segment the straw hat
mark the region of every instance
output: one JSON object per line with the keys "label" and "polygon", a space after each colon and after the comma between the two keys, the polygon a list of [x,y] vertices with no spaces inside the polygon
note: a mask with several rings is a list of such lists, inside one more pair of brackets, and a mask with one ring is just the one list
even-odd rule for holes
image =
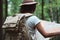
{"label": "straw hat", "polygon": [[18,5],[20,6],[25,5],[37,4],[38,3],[33,0],[23,0],[22,4]]}

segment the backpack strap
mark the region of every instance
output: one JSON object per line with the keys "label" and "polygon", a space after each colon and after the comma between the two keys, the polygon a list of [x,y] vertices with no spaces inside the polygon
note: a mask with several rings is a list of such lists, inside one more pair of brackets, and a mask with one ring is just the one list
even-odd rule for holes
{"label": "backpack strap", "polygon": [[30,13],[23,14],[21,13],[17,14],[14,14],[19,17],[21,17],[18,19],[23,19],[23,17],[28,18],[34,15]]}

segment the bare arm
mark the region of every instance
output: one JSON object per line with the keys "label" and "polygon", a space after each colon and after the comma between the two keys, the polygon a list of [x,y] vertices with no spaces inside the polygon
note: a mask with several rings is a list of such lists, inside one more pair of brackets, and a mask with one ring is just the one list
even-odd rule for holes
{"label": "bare arm", "polygon": [[45,32],[45,31],[41,25],[41,23],[38,23],[36,26],[36,27],[38,30],[45,38],[48,37],[56,36],[58,34],[59,36],[60,33],[59,32],[55,33],[49,33]]}

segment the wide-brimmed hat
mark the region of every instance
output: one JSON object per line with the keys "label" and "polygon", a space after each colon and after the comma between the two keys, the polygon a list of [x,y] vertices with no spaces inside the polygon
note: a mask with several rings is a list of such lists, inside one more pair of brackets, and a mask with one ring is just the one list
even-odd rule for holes
{"label": "wide-brimmed hat", "polygon": [[20,6],[27,5],[37,4],[38,3],[33,0],[23,0],[22,4],[18,5]]}

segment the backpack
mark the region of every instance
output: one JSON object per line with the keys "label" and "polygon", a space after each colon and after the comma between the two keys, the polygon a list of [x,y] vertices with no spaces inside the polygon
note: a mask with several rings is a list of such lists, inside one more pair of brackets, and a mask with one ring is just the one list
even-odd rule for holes
{"label": "backpack", "polygon": [[[6,33],[10,34],[9,35],[10,38],[11,36],[10,40],[12,39],[13,40],[32,40],[30,33],[28,33],[28,29],[25,24],[25,20],[26,21],[28,17],[32,16],[33,15],[29,15],[27,16],[23,14],[19,14],[12,16],[8,16],[5,21],[2,27],[4,30],[5,28]],[[9,38],[5,39],[8,40],[8,39]],[[6,35],[6,37],[7,37],[7,36]]]}

